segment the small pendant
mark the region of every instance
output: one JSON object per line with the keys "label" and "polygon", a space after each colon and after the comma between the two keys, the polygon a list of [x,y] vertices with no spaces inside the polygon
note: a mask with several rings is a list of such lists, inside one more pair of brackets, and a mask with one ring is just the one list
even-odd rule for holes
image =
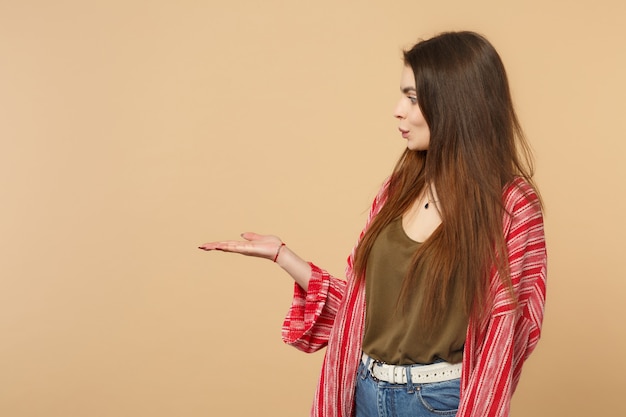
{"label": "small pendant", "polygon": [[429,202],[427,202],[424,206],[425,209],[428,209],[429,207]]}

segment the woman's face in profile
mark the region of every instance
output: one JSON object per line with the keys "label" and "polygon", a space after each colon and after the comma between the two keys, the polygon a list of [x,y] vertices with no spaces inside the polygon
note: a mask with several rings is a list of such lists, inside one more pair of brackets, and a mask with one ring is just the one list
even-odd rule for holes
{"label": "woman's face in profile", "polygon": [[407,140],[407,148],[414,151],[427,150],[429,145],[430,137],[430,130],[424,118],[418,103],[414,74],[410,66],[404,66],[401,76],[400,87],[402,94],[394,111],[394,117],[398,120],[399,124],[398,128],[403,138]]}

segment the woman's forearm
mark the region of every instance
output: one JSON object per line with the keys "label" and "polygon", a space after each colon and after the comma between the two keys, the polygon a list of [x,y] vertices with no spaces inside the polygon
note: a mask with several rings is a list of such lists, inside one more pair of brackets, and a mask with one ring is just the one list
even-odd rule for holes
{"label": "woman's forearm", "polygon": [[306,290],[307,290],[310,277],[311,277],[311,268],[310,264],[301,258],[287,246],[283,246],[280,250],[276,259],[276,263],[292,277],[299,286]]}

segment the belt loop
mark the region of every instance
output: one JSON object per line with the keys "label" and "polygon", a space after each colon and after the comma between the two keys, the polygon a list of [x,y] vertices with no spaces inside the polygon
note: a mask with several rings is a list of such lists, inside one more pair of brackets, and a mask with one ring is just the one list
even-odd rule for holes
{"label": "belt loop", "polygon": [[364,379],[367,377],[367,373],[370,372],[370,363],[372,360],[370,356],[364,353],[362,355],[362,359],[364,355],[366,358],[365,362],[364,363],[364,369],[361,375],[361,378]]}
{"label": "belt loop", "polygon": [[412,379],[412,365],[411,367],[410,365],[405,367],[407,386],[407,393],[412,395],[415,391],[414,386]]}

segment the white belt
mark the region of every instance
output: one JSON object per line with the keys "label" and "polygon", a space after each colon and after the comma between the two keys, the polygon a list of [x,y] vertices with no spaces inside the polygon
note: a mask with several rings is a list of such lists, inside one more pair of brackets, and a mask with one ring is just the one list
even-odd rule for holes
{"label": "white belt", "polygon": [[368,369],[374,378],[378,380],[395,384],[407,384],[407,376],[406,371],[410,370],[412,384],[440,382],[460,378],[461,374],[462,364],[451,364],[447,362],[439,362],[427,365],[419,365],[415,366],[407,365],[390,365],[377,361],[363,353],[362,360],[364,364],[368,364],[368,358],[370,359]]}

